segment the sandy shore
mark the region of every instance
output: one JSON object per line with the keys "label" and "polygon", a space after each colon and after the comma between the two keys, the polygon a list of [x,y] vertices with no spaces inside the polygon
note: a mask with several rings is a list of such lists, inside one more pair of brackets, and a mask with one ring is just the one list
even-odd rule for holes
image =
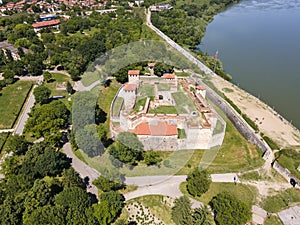
{"label": "sandy shore", "polygon": [[300,146],[300,131],[291,124],[284,118],[275,111],[269,106],[252,95],[231,83],[226,81],[218,76],[214,76],[211,81],[217,88],[221,91],[239,107],[243,113],[244,113],[255,122],[259,126],[259,130],[276,142],[280,147]]}

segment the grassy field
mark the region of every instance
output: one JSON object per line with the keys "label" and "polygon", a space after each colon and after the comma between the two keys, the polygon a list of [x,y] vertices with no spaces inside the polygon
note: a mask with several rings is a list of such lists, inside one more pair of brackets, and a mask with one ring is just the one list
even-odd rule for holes
{"label": "grassy field", "polygon": [[110,109],[111,103],[116,94],[121,86],[121,84],[114,80],[113,79],[109,87],[101,87],[99,96],[98,101],[99,106],[103,111],[107,113],[107,119],[105,123],[104,124],[106,128],[107,131],[109,131],[110,115]]}
{"label": "grassy field", "polygon": [[162,114],[177,114],[179,113],[177,109],[177,107],[173,106],[159,106],[153,109],[149,109],[149,113]]}
{"label": "grassy field", "polygon": [[144,97],[147,97],[154,96],[154,86],[150,84],[142,84],[144,85],[140,85],[139,88],[139,94]]}
{"label": "grassy field", "polygon": [[[188,162],[177,174],[188,174],[193,168],[198,167],[201,159],[202,159],[202,166],[207,168],[210,173],[241,172],[257,168],[263,164],[263,160],[260,152],[255,145],[251,144],[245,140],[242,136],[236,129],[229,120],[226,119],[226,132],[223,143],[221,147],[217,147],[209,150],[198,150],[194,151],[193,155]],[[207,160],[206,164],[206,158],[210,159],[215,153],[216,155],[213,161]]]}
{"label": "grassy field", "polygon": [[278,194],[271,196],[270,196],[263,200],[262,201],[260,204],[265,210],[271,213],[276,213],[287,208],[296,203],[297,204],[299,204],[300,202],[300,190],[298,189],[293,188],[286,190],[278,193]]}
{"label": "grassy field", "polygon": [[265,221],[264,225],[283,225],[283,224],[279,218],[275,216],[269,216],[271,217],[267,217]]}
{"label": "grassy field", "polygon": [[180,107],[184,108],[182,107],[188,107],[189,111],[196,111],[196,109],[195,105],[191,99],[191,98],[187,96],[184,92],[174,92],[176,93],[172,93],[172,97],[173,97],[176,103],[176,107],[180,108]]}
{"label": "grassy field", "polygon": [[300,179],[300,173],[297,169],[300,164],[300,152],[299,150],[287,149],[283,149],[275,154],[275,156],[277,159],[278,163],[282,166],[286,168],[293,174]]}
{"label": "grassy field", "polygon": [[161,83],[157,84],[157,87],[158,91],[170,91],[171,87],[171,85],[167,83]]}
{"label": "grassy field", "polygon": [[33,83],[31,82],[17,81],[17,82],[6,87],[0,92],[0,107],[1,105],[0,114],[0,129],[3,129],[12,128],[12,127],[20,112],[29,92],[31,89]]}
{"label": "grassy field", "polygon": [[203,204],[208,204],[213,197],[219,193],[223,192],[227,192],[234,196],[238,199],[245,203],[248,207],[250,207],[255,203],[258,192],[256,188],[255,187],[242,184],[226,183],[211,183],[209,190],[200,197],[192,197],[188,192],[186,188],[186,186],[187,182],[183,182],[180,186],[180,189],[182,193],[199,201],[205,203]]}
{"label": "grassy field", "polygon": [[123,106],[124,99],[120,97],[117,97],[113,106],[112,116],[114,117],[118,117],[122,106]]}
{"label": "grassy field", "polygon": [[138,100],[137,101],[134,107],[133,111],[134,113],[139,112],[142,107],[142,111],[143,110],[146,103],[147,98],[145,97],[143,97]]}
{"label": "grassy field", "polygon": [[70,82],[72,84],[71,78],[63,74],[57,73],[52,73],[52,78],[51,82],[45,84],[51,91],[51,95],[54,96],[67,96],[68,94],[66,90],[56,90],[56,85],[58,84],[62,84],[64,82]]}

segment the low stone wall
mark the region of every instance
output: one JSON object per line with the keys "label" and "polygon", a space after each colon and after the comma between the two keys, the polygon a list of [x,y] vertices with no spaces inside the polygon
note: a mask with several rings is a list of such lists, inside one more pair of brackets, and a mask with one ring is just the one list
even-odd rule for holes
{"label": "low stone wall", "polygon": [[294,179],[296,181],[297,185],[294,187],[298,187],[296,188],[300,189],[300,180],[297,178],[292,174],[291,174],[289,170],[283,167],[276,161],[273,164],[273,168],[289,182],[290,182],[291,179]]}

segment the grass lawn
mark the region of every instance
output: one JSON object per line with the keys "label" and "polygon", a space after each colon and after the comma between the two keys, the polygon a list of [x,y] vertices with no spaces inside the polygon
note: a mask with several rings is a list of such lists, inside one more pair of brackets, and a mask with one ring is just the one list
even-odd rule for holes
{"label": "grass lawn", "polygon": [[176,103],[176,107],[180,108],[181,107],[186,107],[186,105],[189,109],[189,111],[196,111],[196,109],[195,105],[191,99],[191,98],[187,96],[184,92],[174,92],[176,93],[172,93],[172,97],[173,97]]}
{"label": "grass lawn", "polygon": [[118,90],[121,86],[122,85],[115,80],[112,80],[110,86],[106,87],[101,87],[99,96],[98,101],[99,106],[103,111],[107,113],[107,119],[105,123],[104,124],[106,128],[107,131],[109,131],[109,127],[110,119],[109,121],[110,115],[110,111],[111,103],[116,94]]}
{"label": "grass lawn", "polygon": [[147,97],[143,97],[139,99],[138,99],[134,107],[133,112],[135,113],[140,111],[140,109],[141,107],[143,111],[144,108],[146,103]]}
{"label": "grass lawn", "polygon": [[272,216],[266,218],[264,225],[283,225],[283,224],[280,219],[281,218],[272,215]]}
{"label": "grass lawn", "polygon": [[150,84],[142,84],[144,85],[140,85],[139,88],[139,92],[141,96],[146,97],[154,96],[154,86]]}
{"label": "grass lawn", "polygon": [[271,213],[276,213],[289,207],[293,204],[299,204],[300,202],[300,191],[299,189],[291,188],[284,191],[282,191],[275,195],[267,197],[266,199],[262,200],[262,202],[260,204],[262,208]]}
{"label": "grass lawn", "polygon": [[94,83],[96,81],[100,79],[100,75],[99,71],[95,70],[97,71],[91,72],[85,72],[82,77],[81,81],[84,86],[87,87]]}
{"label": "grass lawn", "polygon": [[24,104],[33,84],[32,82],[17,81],[17,82],[6,87],[0,92],[0,107],[1,105],[0,114],[0,129],[8,129],[13,127],[14,123],[22,108],[23,104]]}
{"label": "grass lawn", "polygon": [[183,72],[176,73],[177,76],[182,77],[188,77],[191,75],[188,73],[184,72]]}
{"label": "grass lawn", "polygon": [[[237,172],[241,172],[257,168],[262,165],[264,162],[261,156],[260,150],[254,145],[246,141],[233,125],[227,118],[226,121],[226,132],[223,143],[221,147],[216,147],[212,149],[208,150],[198,150],[194,151],[193,155],[188,162],[177,174],[187,174],[193,170],[193,168],[198,167],[201,159],[202,167],[207,167],[209,173],[218,173]],[[214,156],[215,153],[216,155],[213,161],[209,160]]]}
{"label": "grass lawn", "polygon": [[224,127],[221,121],[219,120],[217,120],[216,126],[213,132],[213,135],[221,133],[223,131]]}
{"label": "grass lawn", "polygon": [[278,163],[282,166],[286,168],[293,174],[300,179],[300,173],[297,169],[300,164],[300,151],[295,150],[291,149],[283,149],[275,154],[275,156],[277,159]]}
{"label": "grass lawn", "polygon": [[179,113],[177,109],[177,107],[173,106],[159,106],[153,109],[149,109],[149,113],[160,114],[177,114]]}
{"label": "grass lawn", "polygon": [[258,191],[255,187],[242,184],[226,183],[211,183],[209,190],[200,197],[192,197],[188,192],[186,187],[187,183],[188,182],[184,182],[180,184],[180,189],[182,193],[201,202],[205,203],[203,204],[208,204],[213,197],[219,193],[223,192],[227,192],[234,196],[238,199],[243,202],[249,207],[250,207],[254,204],[256,200],[256,196],[258,195]]}
{"label": "grass lawn", "polygon": [[171,85],[167,83],[161,83],[157,84],[157,87],[158,91],[170,91],[171,87]]}
{"label": "grass lawn", "polygon": [[120,111],[123,105],[124,99],[120,97],[117,97],[114,103],[112,112],[113,116],[112,114],[113,117],[118,117],[120,113]]}
{"label": "grass lawn", "polygon": [[238,177],[242,180],[246,180],[244,181],[251,180],[257,181],[260,180],[264,180],[266,179],[262,176],[256,171],[252,171],[252,172],[245,173]]}
{"label": "grass lawn", "polygon": [[68,94],[66,90],[56,90],[56,85],[58,84],[62,84],[64,82],[70,82],[72,84],[74,83],[71,80],[71,78],[63,74],[57,73],[50,73],[52,74],[52,78],[51,82],[45,84],[51,91],[51,95],[54,96],[59,96],[64,95],[62,96],[67,96]]}
{"label": "grass lawn", "polygon": [[165,224],[172,225],[174,224],[171,217],[171,207],[164,202],[164,197],[159,195],[147,195],[149,196],[144,196],[133,199],[127,202],[129,203],[126,204],[129,204],[133,202],[139,202],[145,206],[145,207],[149,207],[151,213],[164,222]]}

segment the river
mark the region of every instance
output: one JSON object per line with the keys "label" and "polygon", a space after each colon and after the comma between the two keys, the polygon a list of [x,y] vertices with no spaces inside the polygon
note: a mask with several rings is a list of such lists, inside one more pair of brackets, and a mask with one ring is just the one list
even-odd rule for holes
{"label": "river", "polygon": [[223,12],[214,17],[214,21],[208,25],[206,33],[199,46],[202,51],[207,52],[213,56],[218,49],[218,56],[223,63],[223,66],[226,72],[232,75],[234,83],[264,101],[297,127],[300,128],[300,74],[299,70],[300,66],[300,0],[259,0],[255,1],[243,0],[238,4],[234,5]]}

